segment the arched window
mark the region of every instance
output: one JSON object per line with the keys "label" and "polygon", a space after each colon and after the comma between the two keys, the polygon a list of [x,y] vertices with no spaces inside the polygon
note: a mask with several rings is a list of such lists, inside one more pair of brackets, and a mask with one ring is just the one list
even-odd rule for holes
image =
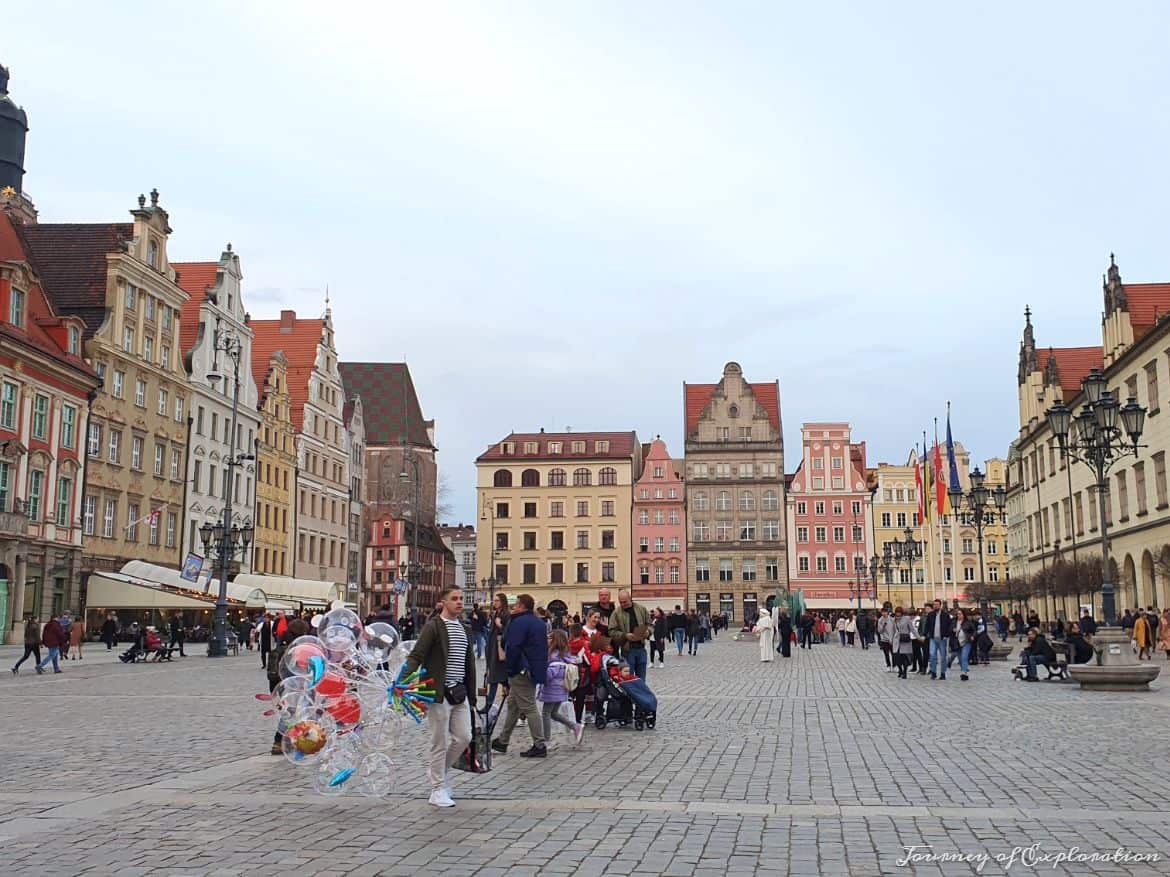
{"label": "arched window", "polygon": [[615,468],[611,467],[603,467],[599,473],[599,485],[617,485],[617,472]]}
{"label": "arched window", "polygon": [[522,472],[521,479],[521,485],[524,487],[536,487],[540,486],[540,476],[538,471],[534,469],[527,469]]}
{"label": "arched window", "polygon": [[577,468],[573,474],[573,486],[591,486],[591,475],[590,470],[583,468]]}
{"label": "arched window", "polygon": [[732,508],[730,494],[727,490],[723,490],[718,493],[716,500],[716,510],[721,511],[728,511]]}
{"label": "arched window", "polygon": [[753,492],[749,490],[742,490],[740,493],[740,509],[746,511],[755,510],[755,500]]}
{"label": "arched window", "polygon": [[778,508],[778,502],[777,493],[772,490],[766,490],[763,496],[762,505],[763,510],[774,510]]}
{"label": "arched window", "polygon": [[560,468],[555,468],[549,471],[548,482],[549,486],[564,486],[566,482],[566,473],[564,469]]}
{"label": "arched window", "polygon": [[501,469],[495,472],[494,475],[493,483],[495,487],[512,487],[512,475],[509,470]]}
{"label": "arched window", "polygon": [[698,492],[694,494],[694,503],[696,511],[705,511],[709,509],[709,500],[706,492]]}

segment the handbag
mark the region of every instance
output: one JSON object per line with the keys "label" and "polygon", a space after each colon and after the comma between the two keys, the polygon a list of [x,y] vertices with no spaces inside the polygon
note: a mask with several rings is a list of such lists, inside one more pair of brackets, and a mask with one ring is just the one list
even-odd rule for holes
{"label": "handbag", "polygon": [[490,742],[495,723],[486,717],[483,728],[477,728],[477,714],[476,710],[471,710],[472,735],[470,744],[451,767],[459,770],[472,773],[485,773],[491,771],[491,753]]}
{"label": "handbag", "polygon": [[468,692],[464,682],[458,682],[447,686],[444,693],[444,698],[450,705],[458,705],[466,702]]}

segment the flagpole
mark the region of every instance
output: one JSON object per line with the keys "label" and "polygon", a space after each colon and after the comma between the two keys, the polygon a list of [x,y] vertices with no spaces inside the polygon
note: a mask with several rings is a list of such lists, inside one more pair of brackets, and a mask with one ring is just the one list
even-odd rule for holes
{"label": "flagpole", "polygon": [[[952,599],[957,599],[958,584],[956,559],[958,550],[957,541],[957,510],[952,508],[950,512],[951,538]],[[957,465],[955,460],[953,442],[950,424],[950,410],[951,404],[948,399],[947,406],[947,431],[949,487],[959,486],[958,482]]]}
{"label": "flagpole", "polygon": [[[947,584],[943,570],[944,562],[944,556],[942,551],[943,543],[942,516],[947,509],[946,490],[943,490],[941,500],[939,496],[940,478],[942,478],[942,466],[939,446],[937,417],[934,417],[934,453],[932,458],[935,466],[936,522],[938,531],[939,555],[940,563],[939,574],[942,579],[942,588],[944,603],[947,599]],[[945,478],[942,483],[947,483]]]}
{"label": "flagpole", "polygon": [[923,506],[925,519],[920,522],[927,547],[926,553],[928,574],[925,578],[925,582],[928,586],[931,599],[936,595],[936,584],[934,580],[933,555],[934,548],[930,524],[931,514],[931,504],[933,497],[933,485],[930,480],[930,461],[927,449],[927,433],[923,429],[923,470],[925,474],[924,483],[925,496]]}

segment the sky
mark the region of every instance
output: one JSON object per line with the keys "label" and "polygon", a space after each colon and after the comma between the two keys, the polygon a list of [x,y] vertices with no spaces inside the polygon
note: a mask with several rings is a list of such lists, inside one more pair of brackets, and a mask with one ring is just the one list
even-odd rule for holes
{"label": "sky", "polygon": [[475,520],[475,456],[513,430],[633,430],[683,453],[682,382],[715,382],[733,359],[751,381],[779,380],[788,471],[798,466],[802,421],[847,420],[875,461],[901,462],[950,401],[955,435],[978,460],[1004,455],[1018,428],[1016,371],[1025,303],[1031,306],[1040,347],[1100,344],[1101,277],[1115,251],[1124,281],[1170,281],[1166,207],[1170,202],[1170,8],[1164,4],[996,3],[960,8],[928,3],[583,3],[401,4],[316,3],[80,4],[43,0],[7,8],[0,61],[11,69],[10,93],[30,114],[25,186],[45,221],[124,221],[138,194],[157,186],[173,227],[171,260],[214,260],[229,240],[243,261],[246,304],[257,319],[288,309],[319,317],[328,285],[343,360],[407,360],[435,436],[456,519]]}

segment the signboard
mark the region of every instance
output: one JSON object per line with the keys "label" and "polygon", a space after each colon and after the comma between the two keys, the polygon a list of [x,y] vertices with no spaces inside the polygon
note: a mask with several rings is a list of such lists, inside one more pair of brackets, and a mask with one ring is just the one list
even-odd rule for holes
{"label": "signboard", "polygon": [[404,579],[400,578],[393,583],[392,592],[397,595],[401,595],[406,593],[410,583]]}
{"label": "signboard", "polygon": [[193,553],[189,553],[184,561],[180,575],[182,579],[192,582],[197,582],[203,565],[203,559],[200,555]]}

